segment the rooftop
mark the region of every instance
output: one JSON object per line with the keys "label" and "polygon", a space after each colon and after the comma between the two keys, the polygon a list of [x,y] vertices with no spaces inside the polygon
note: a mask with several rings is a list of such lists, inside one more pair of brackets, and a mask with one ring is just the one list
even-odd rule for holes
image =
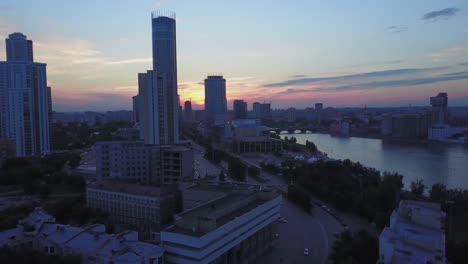
{"label": "rooftop", "polygon": [[102,181],[93,182],[88,184],[86,189],[95,189],[119,193],[124,193],[136,195],[141,196],[160,196],[169,193],[175,187],[170,186],[163,188],[156,187],[152,186],[148,186],[116,180],[100,180]]}
{"label": "rooftop", "polygon": [[205,203],[199,206],[186,211],[176,216],[175,224],[164,231],[199,237],[225,224],[267,202],[279,197],[278,193],[271,191],[260,191],[254,188],[251,189],[234,191],[214,200]]}

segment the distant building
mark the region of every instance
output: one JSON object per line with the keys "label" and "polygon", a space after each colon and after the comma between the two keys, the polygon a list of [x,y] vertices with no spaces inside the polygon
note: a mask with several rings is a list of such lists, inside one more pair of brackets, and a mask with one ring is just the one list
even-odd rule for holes
{"label": "distant building", "polygon": [[279,151],[281,151],[283,146],[283,141],[278,139],[271,138],[269,130],[264,126],[260,125],[258,121],[254,119],[245,119],[243,120],[233,120],[225,127],[225,140],[231,145],[232,151],[237,153],[256,152],[264,152],[269,153]]}
{"label": "distant building", "polygon": [[50,127],[49,120],[51,113],[51,93],[50,89],[47,85],[46,64],[34,62],[32,41],[27,39],[26,36],[20,33],[12,33],[6,40],[7,62],[0,62],[0,138],[7,138],[15,141],[15,146],[16,156],[28,156],[45,154],[50,151]]}
{"label": "distant building", "polygon": [[138,96],[134,96],[132,97],[133,109],[133,121],[135,124],[139,122],[139,104],[139,100]]}
{"label": "distant building", "polygon": [[96,170],[97,178],[102,180],[109,179],[117,179],[150,185],[170,184],[192,179],[193,177],[193,153],[191,149],[180,145],[145,145],[143,141],[107,141],[105,142],[99,142],[94,145],[94,149],[96,157]]}
{"label": "distant building", "polygon": [[55,218],[50,215],[41,208],[35,208],[27,217],[19,221],[17,227],[0,232],[0,247],[23,248],[29,248],[47,255],[56,256],[80,256],[83,264],[104,263],[145,263],[160,264],[164,263],[164,249],[160,246],[155,245],[138,241],[136,232],[126,230],[118,234],[106,234],[104,224],[93,224],[81,227],[77,227],[68,225],[57,224]]}
{"label": "distant building", "polygon": [[112,136],[118,138],[118,139],[129,140],[129,141],[134,140],[139,140],[140,134],[140,130],[137,128],[134,127],[130,128],[118,128],[114,133],[113,131]]}
{"label": "distant building", "polygon": [[113,223],[117,225],[120,229],[128,229],[137,231],[139,235],[139,240],[145,240],[156,241],[155,233],[159,232],[162,226],[166,226],[171,223],[174,214],[182,211],[182,198],[176,185],[160,187],[148,186],[123,182],[115,180],[107,180],[89,184],[86,188],[87,207],[96,208],[108,213]]}
{"label": "distant building", "polygon": [[297,117],[297,110],[295,108],[291,107],[287,109],[287,121],[291,123],[296,121]]}
{"label": "distant building", "polygon": [[323,111],[323,103],[316,103],[315,106],[315,114],[317,123],[320,124],[322,119]]}
{"label": "distant building", "polygon": [[250,189],[251,190],[241,190],[231,193],[189,210],[175,216],[175,222],[173,226],[169,227],[161,232],[161,243],[166,249],[166,263],[254,263],[255,258],[262,255],[276,242],[273,224],[279,216],[281,200],[281,196],[274,192],[269,192]]}
{"label": "distant building", "polygon": [[446,215],[440,208],[440,204],[414,201],[402,200],[398,208],[393,211],[390,218],[390,226],[384,228],[379,238],[379,264],[410,264],[419,263],[424,264],[429,263],[438,264],[442,264],[446,263],[445,246],[445,233],[442,225],[444,222]]}
{"label": "distant building", "polygon": [[424,112],[422,113],[415,113],[393,114],[388,114],[384,116],[381,125],[381,131],[383,136],[389,137],[397,139],[414,140],[426,140],[428,137],[428,130],[430,126],[431,120],[430,114]]}
{"label": "distant building", "polygon": [[208,122],[217,125],[223,125],[227,117],[227,111],[226,88],[226,81],[222,75],[210,75],[204,80],[205,88],[205,114]]}
{"label": "distant building", "polygon": [[185,101],[184,106],[184,120],[186,123],[190,123],[194,121],[194,116],[193,114],[191,101]]}
{"label": "distant building", "polygon": [[1,167],[3,162],[8,159],[13,158],[16,156],[15,153],[15,145],[13,140],[7,139],[1,139],[0,137],[0,167]]}
{"label": "distant building", "polygon": [[247,117],[247,104],[245,101],[241,100],[234,100],[233,103],[233,119],[246,119]]}
{"label": "distant building", "polygon": [[430,102],[432,106],[432,126],[439,127],[444,127],[448,126],[449,117],[448,108],[448,97],[447,93],[440,93],[436,96],[430,98]]}
{"label": "distant building", "polygon": [[270,119],[271,117],[271,104],[269,103],[264,103],[254,102],[253,105],[253,117],[259,119]]}

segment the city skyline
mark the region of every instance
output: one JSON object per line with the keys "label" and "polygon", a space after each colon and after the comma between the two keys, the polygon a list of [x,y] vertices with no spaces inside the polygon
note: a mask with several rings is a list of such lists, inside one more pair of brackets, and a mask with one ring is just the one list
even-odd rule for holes
{"label": "city skyline", "polygon": [[[428,97],[439,92],[447,92],[450,96],[449,106],[468,106],[468,32],[467,5],[461,1],[395,1],[387,3],[375,3],[368,1],[357,3],[340,2],[336,3],[298,1],[293,5],[277,1],[234,4],[200,0],[197,4],[186,1],[142,1],[137,5],[123,1],[114,1],[111,9],[108,2],[92,3],[85,1],[75,4],[73,12],[62,12],[71,9],[64,3],[48,1],[39,3],[24,1],[5,1],[0,7],[0,36],[3,40],[12,32],[21,32],[34,41],[34,57],[48,66],[48,85],[54,88],[54,111],[95,111],[132,109],[132,96],[137,93],[138,72],[144,72],[151,67],[151,37],[150,12],[155,9],[173,10],[177,14],[178,38],[179,93],[181,102],[191,99],[194,110],[203,108],[204,95],[203,80],[208,72],[222,72],[226,79],[226,88],[229,110],[234,99],[243,99],[248,102],[250,111],[253,102],[272,102],[272,108],[311,107],[318,102],[323,102],[325,106],[399,106],[416,105],[429,106]],[[5,60],[6,54],[1,52],[0,60]],[[0,49],[4,50],[5,42],[0,42]]]}

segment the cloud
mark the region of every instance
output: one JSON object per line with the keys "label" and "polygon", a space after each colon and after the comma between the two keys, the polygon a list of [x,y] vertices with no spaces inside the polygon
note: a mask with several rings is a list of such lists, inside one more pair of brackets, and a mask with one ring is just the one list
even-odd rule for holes
{"label": "cloud", "polygon": [[290,78],[303,78],[307,77],[307,75],[300,74],[296,75],[288,76]]}
{"label": "cloud", "polygon": [[412,74],[418,73],[441,68],[424,68],[420,69],[399,69],[380,71],[363,73],[347,75],[335,76],[330,77],[308,78],[304,78],[290,79],[285,81],[274,83],[270,83],[265,85],[265,87],[281,87],[297,85],[313,83],[321,82],[326,81],[342,81],[361,78],[374,77],[386,77],[399,75]]}
{"label": "cloud", "polygon": [[408,27],[403,25],[393,25],[388,27],[387,26],[387,30],[391,33],[399,33],[404,32],[408,30]]}
{"label": "cloud", "polygon": [[468,73],[460,73],[446,74],[434,77],[426,77],[410,79],[405,79],[382,81],[377,81],[365,83],[347,85],[339,86],[332,88],[320,88],[313,90],[316,91],[324,92],[339,91],[364,90],[381,88],[386,87],[399,87],[412,86],[437,83],[448,81],[468,79]]}
{"label": "cloud", "polygon": [[467,27],[464,31],[464,32],[468,33],[468,29]]}
{"label": "cloud", "polygon": [[444,61],[448,59],[455,59],[459,60],[468,58],[468,45],[464,46],[459,46],[443,49],[437,52],[430,54],[431,59],[435,62]]}
{"label": "cloud", "polygon": [[310,89],[299,89],[293,88],[295,89],[288,89],[284,91],[279,92],[277,93],[278,95],[281,94],[293,94],[300,93],[309,92],[312,90]]}
{"label": "cloud", "polygon": [[440,10],[434,11],[424,14],[425,15],[421,18],[424,20],[439,21],[437,20],[444,19],[448,19],[456,15],[460,10],[457,8],[451,7],[453,8],[447,8]]}

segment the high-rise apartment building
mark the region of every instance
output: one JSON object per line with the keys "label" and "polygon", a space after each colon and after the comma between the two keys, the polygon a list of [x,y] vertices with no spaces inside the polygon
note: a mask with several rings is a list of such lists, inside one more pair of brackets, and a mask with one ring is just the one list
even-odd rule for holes
{"label": "high-rise apartment building", "polygon": [[233,105],[234,119],[246,119],[247,117],[247,104],[245,101],[241,100],[234,100],[233,103]]}
{"label": "high-rise apartment building", "polygon": [[33,52],[32,41],[27,39],[26,36],[20,33],[12,33],[6,40],[7,62],[0,62],[0,138],[7,138],[13,140],[15,144],[15,151],[17,156],[27,156],[44,154],[50,152],[50,132],[49,121],[51,117],[52,110],[51,105],[51,94],[50,87],[47,87],[46,68],[46,64],[33,62]]}
{"label": "high-rise apartment building", "polygon": [[206,78],[204,82],[205,88],[205,114],[208,122],[217,124],[224,123],[227,113],[226,87],[226,81],[220,73],[215,75],[210,75]]}

